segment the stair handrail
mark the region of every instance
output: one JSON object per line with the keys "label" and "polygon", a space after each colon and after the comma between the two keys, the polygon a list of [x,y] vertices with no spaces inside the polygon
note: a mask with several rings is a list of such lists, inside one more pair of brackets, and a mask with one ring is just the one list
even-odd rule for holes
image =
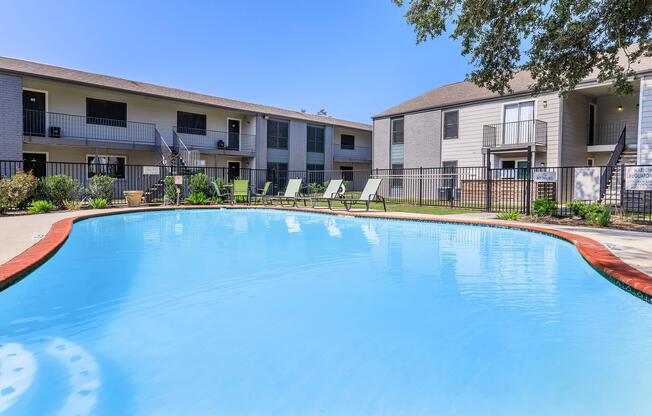
{"label": "stair handrail", "polygon": [[189,150],[181,138],[174,129],[172,130],[173,136],[173,140],[174,146],[177,152],[177,154],[180,159],[181,164],[185,166],[190,166],[189,161],[190,163],[190,152]]}
{"label": "stair handrail", "polygon": [[626,143],[626,126],[624,126],[617,143],[606,165],[604,170],[601,174],[600,181],[600,200],[603,200],[606,194],[607,187],[609,178],[613,175],[613,171],[622,154],[625,149]]}
{"label": "stair handrail", "polygon": [[161,164],[166,167],[172,165],[174,161],[174,154],[171,149],[162,137],[159,131],[155,129],[156,148],[161,158]]}

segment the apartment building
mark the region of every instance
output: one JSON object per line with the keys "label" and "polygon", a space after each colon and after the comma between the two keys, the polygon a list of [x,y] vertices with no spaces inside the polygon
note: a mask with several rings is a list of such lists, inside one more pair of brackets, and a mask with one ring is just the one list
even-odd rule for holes
{"label": "apartment building", "polygon": [[370,169],[372,157],[372,127],[366,124],[212,96],[156,85],[0,56],[0,160],[24,160],[27,169],[32,168],[37,175],[45,175],[42,161],[88,163],[89,169],[84,175],[91,175],[90,167],[101,163],[112,167],[107,173],[122,179],[125,175],[124,165],[159,165],[172,155],[180,157],[185,166],[228,167],[229,177],[238,177],[241,169],[268,169],[273,171]]}
{"label": "apartment building", "polygon": [[633,67],[638,76],[634,81],[634,93],[625,97],[613,95],[609,83],[599,83],[594,75],[585,80],[564,99],[555,91],[532,96],[528,88],[534,82],[527,71],[517,73],[511,84],[512,93],[501,96],[466,81],[443,86],[390,108],[373,117],[373,168],[456,167],[485,166],[489,163],[496,168],[516,169],[526,165],[529,153],[533,167],[584,166],[605,165],[614,160],[624,160],[630,163],[652,164],[652,58],[645,58]]}

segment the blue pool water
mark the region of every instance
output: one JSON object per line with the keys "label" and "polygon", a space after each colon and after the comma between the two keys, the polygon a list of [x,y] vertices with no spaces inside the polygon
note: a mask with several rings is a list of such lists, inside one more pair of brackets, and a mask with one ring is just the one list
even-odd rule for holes
{"label": "blue pool water", "polygon": [[376,415],[647,415],[652,407],[652,307],[608,282],[583,261],[571,244],[550,237],[521,231],[483,227],[338,217],[294,212],[237,210],[201,210],[137,213],[86,220],[76,224],[63,249],[25,279],[0,293],[0,411],[10,415],[88,414],[109,415],[299,414]]}

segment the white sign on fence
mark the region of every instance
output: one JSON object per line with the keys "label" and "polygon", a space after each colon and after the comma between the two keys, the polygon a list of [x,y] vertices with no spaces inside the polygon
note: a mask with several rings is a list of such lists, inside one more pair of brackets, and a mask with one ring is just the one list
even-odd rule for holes
{"label": "white sign on fence", "polygon": [[175,185],[183,185],[183,176],[177,175],[178,176],[174,176]]}
{"label": "white sign on fence", "polygon": [[575,168],[575,178],[574,197],[579,200],[586,201],[596,201],[600,199],[600,167],[586,167],[584,168]]}
{"label": "white sign on fence", "polygon": [[647,166],[643,167],[639,166],[640,167],[626,167],[625,174],[626,190],[633,191],[652,191],[652,166]]}
{"label": "white sign on fence", "polygon": [[143,166],[143,175],[159,175],[160,173],[160,167],[158,166]]}
{"label": "white sign on fence", "polygon": [[534,171],[533,174],[533,178],[535,182],[556,182],[557,178],[557,172],[555,171]]}

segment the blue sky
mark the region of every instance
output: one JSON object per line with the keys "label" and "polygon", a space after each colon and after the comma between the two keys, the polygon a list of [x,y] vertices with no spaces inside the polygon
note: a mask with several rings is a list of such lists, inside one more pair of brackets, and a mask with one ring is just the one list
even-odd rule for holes
{"label": "blue sky", "polygon": [[281,0],[185,1],[183,7],[162,1],[54,2],[0,0],[0,55],[32,60],[258,103],[311,112],[324,108],[334,117],[369,122],[372,115],[400,102],[443,84],[461,80],[470,69],[465,58],[460,55],[460,46],[447,37],[416,46],[414,32],[403,19],[404,10],[396,7],[390,0],[320,1]]}

